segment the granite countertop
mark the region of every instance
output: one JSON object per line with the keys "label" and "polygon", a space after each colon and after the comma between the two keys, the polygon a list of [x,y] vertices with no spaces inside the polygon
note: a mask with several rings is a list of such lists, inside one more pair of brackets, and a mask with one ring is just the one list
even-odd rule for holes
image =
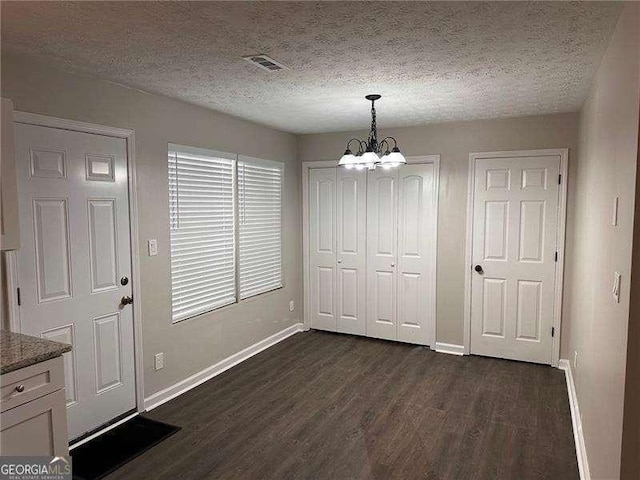
{"label": "granite countertop", "polygon": [[57,357],[72,349],[71,345],[4,330],[0,330],[0,374],[3,374]]}

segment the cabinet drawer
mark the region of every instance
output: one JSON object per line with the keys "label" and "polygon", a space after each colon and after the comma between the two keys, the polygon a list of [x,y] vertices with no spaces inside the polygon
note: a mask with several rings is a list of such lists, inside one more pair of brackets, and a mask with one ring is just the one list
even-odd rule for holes
{"label": "cabinet drawer", "polygon": [[64,388],[64,369],[62,356],[60,356],[49,360],[7,373],[0,377],[0,411],[5,411],[18,406],[35,399]]}
{"label": "cabinet drawer", "polygon": [[58,390],[13,409],[0,413],[0,455],[8,455],[23,456],[27,455],[48,456],[68,456],[66,405],[64,390]]}

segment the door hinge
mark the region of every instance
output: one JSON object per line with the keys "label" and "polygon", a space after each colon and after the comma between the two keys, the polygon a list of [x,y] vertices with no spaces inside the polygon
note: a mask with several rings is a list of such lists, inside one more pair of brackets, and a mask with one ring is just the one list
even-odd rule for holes
{"label": "door hinge", "polygon": [[18,306],[21,306],[21,292],[19,286],[17,289],[16,287],[16,292],[17,302]]}
{"label": "door hinge", "polygon": [[552,337],[556,336],[555,335],[555,327],[552,327],[551,332]]}
{"label": "door hinge", "polygon": [[560,185],[562,181],[562,174],[559,174],[558,177],[558,184]]}
{"label": "door hinge", "polygon": [[558,253],[556,250],[554,257],[554,261],[557,262],[558,260]]}

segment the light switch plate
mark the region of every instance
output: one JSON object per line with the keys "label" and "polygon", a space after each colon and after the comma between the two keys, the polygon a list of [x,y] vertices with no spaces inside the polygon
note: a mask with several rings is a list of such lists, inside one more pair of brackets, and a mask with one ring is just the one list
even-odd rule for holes
{"label": "light switch plate", "polygon": [[294,305],[294,301],[292,299],[289,303],[289,311],[292,312],[293,312],[295,307]]}
{"label": "light switch plate", "polygon": [[148,255],[151,256],[156,256],[158,253],[158,248],[157,239],[149,239],[148,242]]}

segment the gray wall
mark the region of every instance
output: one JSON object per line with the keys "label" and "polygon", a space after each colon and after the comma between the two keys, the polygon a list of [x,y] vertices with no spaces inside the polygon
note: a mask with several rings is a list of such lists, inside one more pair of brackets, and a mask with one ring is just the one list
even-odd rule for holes
{"label": "gray wall", "polygon": [[[437,284],[437,342],[463,345],[464,264],[465,260],[466,212],[469,162],[469,153],[492,151],[555,148],[569,148],[569,182],[568,233],[572,231],[571,220],[573,216],[572,199],[576,197],[572,178],[575,174],[577,161],[576,155],[578,114],[562,114],[440,124],[415,127],[393,128],[379,127],[380,134],[394,136],[399,142],[405,156],[440,154],[440,183],[438,223]],[[298,154],[301,161],[329,160],[338,158],[345,149],[345,140],[355,136],[362,139],[366,132],[347,132],[343,133],[303,135],[299,137]],[[384,99],[379,102],[378,118],[384,120]],[[572,257],[570,247],[566,256],[566,263],[571,265]]]}
{"label": "gray wall", "polygon": [[[47,64],[3,53],[2,60],[1,95],[12,99],[17,110],[135,130],[138,185],[141,283],[142,289],[142,310],[145,396],[155,393],[224,358],[301,320],[302,305],[301,270],[301,209],[300,166],[296,158],[296,136],[161,96],[149,94],[84,75],[67,73]],[[169,142],[219,150],[285,162],[284,215],[284,236],[283,240],[285,288],[244,301],[240,304],[175,324],[170,323],[170,275],[167,165],[167,146]],[[146,255],[146,241],[150,238],[158,238],[160,255],[151,258]],[[165,352],[165,369],[156,372],[153,367],[154,353]],[[296,308],[291,314],[288,307],[289,300],[295,300]]]}
{"label": "gray wall", "polygon": [[[621,442],[629,313],[631,264],[638,140],[638,121],[640,85],[639,4],[627,3],[622,11],[616,28],[581,112],[579,136],[580,161],[575,179],[578,194],[575,200],[575,228],[568,240],[578,260],[567,271],[568,291],[565,297],[568,329],[566,358],[572,359],[575,351],[578,355],[577,367],[574,371],[577,395],[583,420],[583,428],[592,479],[619,479],[620,470]],[[622,274],[620,303],[614,302],[611,292],[615,270]],[[611,226],[612,203],[619,196],[619,223],[617,227]]]}

